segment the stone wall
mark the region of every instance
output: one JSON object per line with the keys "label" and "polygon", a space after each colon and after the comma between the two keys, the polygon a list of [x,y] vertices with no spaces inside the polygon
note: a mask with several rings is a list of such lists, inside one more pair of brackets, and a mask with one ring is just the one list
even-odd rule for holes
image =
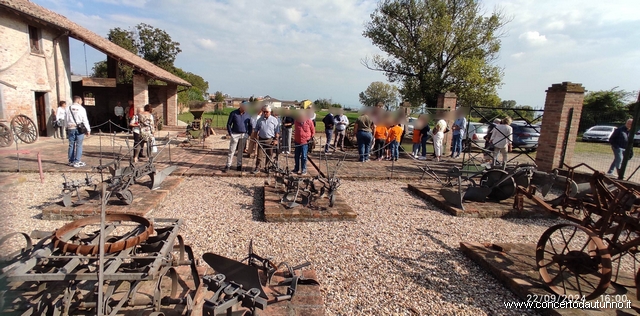
{"label": "stone wall", "polygon": [[[58,94],[62,100],[71,100],[69,38],[59,30],[45,27],[41,24],[26,20],[19,16],[0,9],[1,18],[0,23],[0,87],[1,92],[0,105],[0,120],[9,120],[16,115],[23,114],[37,122],[37,115],[44,115],[47,122],[51,122],[50,117],[52,112],[57,108]],[[29,25],[38,27],[40,36],[40,53],[31,52],[29,36]],[[35,100],[35,92],[45,92],[45,113],[36,113]],[[52,135],[53,129],[49,123],[46,135]]]}

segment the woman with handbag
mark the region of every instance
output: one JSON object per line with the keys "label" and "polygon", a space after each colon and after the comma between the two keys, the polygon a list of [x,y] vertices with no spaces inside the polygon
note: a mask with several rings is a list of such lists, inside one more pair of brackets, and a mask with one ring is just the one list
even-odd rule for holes
{"label": "woman with handbag", "polygon": [[146,156],[141,154],[143,148],[145,143],[147,143],[147,157],[151,156],[151,143],[154,135],[154,122],[153,115],[147,111],[145,111],[144,107],[138,107],[138,114],[133,117],[129,125],[132,126],[134,137],[134,150],[133,161],[138,163],[138,158],[142,158]]}

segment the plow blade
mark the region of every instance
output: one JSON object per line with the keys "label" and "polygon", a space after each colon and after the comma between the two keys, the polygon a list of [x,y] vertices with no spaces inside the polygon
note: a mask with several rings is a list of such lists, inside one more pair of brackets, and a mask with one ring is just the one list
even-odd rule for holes
{"label": "plow blade", "polygon": [[242,287],[247,290],[253,288],[260,290],[260,298],[269,299],[262,288],[259,276],[259,272],[257,268],[213,253],[205,253],[203,256],[203,260],[217,273],[225,275],[227,281],[232,281],[243,286]]}
{"label": "plow blade", "polygon": [[150,174],[150,176],[152,181],[152,185],[151,190],[155,190],[159,188],[160,185],[166,178],[168,176],[175,170],[177,169],[177,166],[170,166],[162,170]]}
{"label": "plow blade", "polygon": [[487,187],[468,187],[465,193],[464,192],[463,200],[473,201],[478,202],[485,202],[487,198],[492,191],[492,189]]}

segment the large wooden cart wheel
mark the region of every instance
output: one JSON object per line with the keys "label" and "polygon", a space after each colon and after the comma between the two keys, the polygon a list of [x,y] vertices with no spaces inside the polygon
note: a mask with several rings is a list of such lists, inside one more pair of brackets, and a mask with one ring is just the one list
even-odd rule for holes
{"label": "large wooden cart wheel", "polygon": [[[516,185],[513,177],[509,176],[507,172],[503,170],[497,169],[493,169],[488,171],[483,174],[480,180],[480,186],[492,188],[491,192],[487,197],[492,200],[496,200],[500,201],[505,200],[515,195],[516,191]],[[500,183],[500,181],[507,177],[511,177],[505,180]],[[496,184],[501,183],[498,185]]]}
{"label": "large wooden cart wheel", "polygon": [[3,123],[0,123],[0,147],[6,147],[10,146],[13,142],[13,136],[12,132],[8,126]]}
{"label": "large wooden cart wheel", "polygon": [[30,118],[24,115],[17,115],[12,119],[11,123],[11,127],[14,133],[18,139],[25,143],[29,144],[33,143],[37,140],[38,136],[36,125],[34,123]]}
{"label": "large wooden cart wheel", "polygon": [[541,277],[550,290],[559,295],[573,300],[582,299],[591,300],[603,294],[610,284],[612,272],[611,255],[602,240],[592,231],[582,226],[575,224],[560,224],[551,227],[545,231],[538,242],[536,250],[536,262]]}

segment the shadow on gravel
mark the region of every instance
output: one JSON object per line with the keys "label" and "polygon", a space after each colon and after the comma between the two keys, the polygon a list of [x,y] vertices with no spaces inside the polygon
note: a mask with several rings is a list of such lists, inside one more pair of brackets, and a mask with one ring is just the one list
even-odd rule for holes
{"label": "shadow on gravel", "polygon": [[[374,251],[383,258],[402,275],[408,278],[418,285],[442,295],[438,298],[454,305],[466,305],[481,309],[490,315],[494,312],[487,309],[486,303],[476,297],[469,297],[462,288],[473,289],[479,289],[498,292],[507,290],[497,283],[489,283],[470,274],[456,272],[462,266],[471,273],[480,268],[475,263],[465,257],[459,249],[451,247],[434,235],[437,234],[447,234],[418,228],[415,233],[426,236],[429,240],[435,244],[440,251],[426,251],[418,257],[410,257],[392,254],[390,250],[382,249],[378,246],[374,247]],[[457,273],[457,277],[450,276]]]}
{"label": "shadow on gravel", "polygon": [[265,221],[264,216],[263,202],[264,198],[264,187],[257,185],[249,185],[249,186],[232,182],[228,182],[224,181],[231,187],[237,189],[241,191],[243,195],[252,196],[253,199],[251,204],[246,203],[240,204],[241,210],[252,210],[252,219],[255,221]]}

